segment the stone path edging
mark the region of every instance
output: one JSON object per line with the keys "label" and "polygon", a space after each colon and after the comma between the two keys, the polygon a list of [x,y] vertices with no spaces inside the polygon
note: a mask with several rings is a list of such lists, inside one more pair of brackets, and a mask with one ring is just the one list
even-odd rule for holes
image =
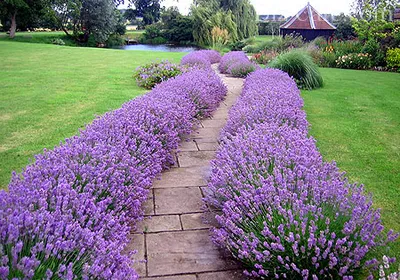
{"label": "stone path edging", "polygon": [[[235,103],[242,90],[243,84],[243,79],[229,77],[219,74],[221,78],[228,87],[228,94],[211,118],[202,120],[199,128],[190,135],[181,145],[176,155],[177,159],[177,165],[162,174],[161,180],[155,181],[148,201],[145,206],[145,220],[140,223],[136,232],[132,234],[127,250],[139,250],[134,256],[135,262],[134,267],[142,279],[173,280],[238,280],[243,278],[237,263],[228,257],[223,255],[211,241],[209,235],[209,228],[213,225],[214,215],[204,207],[202,200],[210,171],[210,160],[214,158],[217,149],[220,130],[225,126],[229,110]],[[215,71],[217,69],[216,65],[212,65]]]}

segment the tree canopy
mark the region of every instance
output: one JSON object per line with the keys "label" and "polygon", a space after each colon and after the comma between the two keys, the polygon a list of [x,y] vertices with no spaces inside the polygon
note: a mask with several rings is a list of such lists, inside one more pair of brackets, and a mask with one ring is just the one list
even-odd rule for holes
{"label": "tree canopy", "polygon": [[354,0],[352,7],[352,14],[355,18],[369,21],[376,20],[382,20],[387,19],[388,15],[393,11],[397,4],[398,0]]}
{"label": "tree canopy", "polygon": [[211,31],[215,26],[222,30],[227,30],[230,37],[230,41],[235,42],[239,40],[253,36],[257,34],[256,12],[254,8],[248,0],[196,0],[191,8],[191,12],[194,18],[194,28],[193,32],[194,38],[199,45],[211,45],[212,41]]}
{"label": "tree canopy", "polygon": [[[69,36],[73,36],[78,40],[82,42],[87,42],[90,35],[93,35],[96,42],[100,44],[105,42],[111,34],[115,33],[117,29],[119,21],[121,17],[116,10],[117,4],[121,1],[113,0],[52,0],[51,5],[54,15],[58,22],[60,28]],[[72,35],[70,32],[71,29]]]}
{"label": "tree canopy", "polygon": [[161,0],[129,0],[130,3],[134,5],[135,9],[134,10],[137,17],[143,17],[143,21],[144,25],[148,25],[158,21],[160,18]]}
{"label": "tree canopy", "polygon": [[[10,26],[10,38],[14,38],[17,27],[17,21],[31,22],[37,19],[38,15],[44,10],[48,3],[48,0],[0,0],[0,14],[2,21],[3,25]],[[11,24],[6,24],[9,22]]]}

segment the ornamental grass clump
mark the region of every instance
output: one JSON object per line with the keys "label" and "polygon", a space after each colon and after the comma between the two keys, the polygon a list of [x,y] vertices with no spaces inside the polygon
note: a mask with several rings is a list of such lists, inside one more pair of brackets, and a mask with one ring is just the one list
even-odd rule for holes
{"label": "ornamental grass clump", "polygon": [[171,78],[181,74],[186,70],[182,67],[177,65],[170,62],[166,60],[167,61],[155,62],[151,63],[144,66],[141,66],[137,68],[134,74],[134,78],[135,78],[138,85],[147,89],[152,89],[156,85]]}
{"label": "ornamental grass clump", "polygon": [[220,72],[225,74],[229,74],[236,77],[246,77],[250,73],[260,68],[257,64],[251,62],[245,53],[241,51],[233,51],[224,55],[221,60],[219,67]]}
{"label": "ornamental grass clump", "polygon": [[[251,74],[246,80],[242,96],[229,114],[229,119],[234,118],[235,122],[229,122],[222,137],[222,144],[212,164],[212,169],[206,201],[223,212],[216,217],[220,226],[213,229],[213,241],[231,252],[233,256],[244,264],[248,276],[267,279],[351,279],[360,272],[363,266],[368,266],[377,261],[369,259],[368,254],[376,248],[396,239],[398,235],[391,231],[385,236],[379,210],[373,209],[371,197],[365,195],[362,186],[350,184],[344,174],[340,172],[335,163],[324,162],[316,146],[314,138],[308,137],[308,127],[305,115],[301,115],[302,122],[288,121],[288,115],[277,114],[286,99],[287,112],[292,106],[293,118],[301,107],[299,90],[293,86],[294,82],[288,75],[278,70],[266,69]],[[270,110],[277,113],[263,114],[236,117],[237,112],[251,113],[260,97],[263,90],[267,100],[281,92],[286,96],[282,101],[271,99]],[[236,125],[243,117],[244,124]],[[240,111],[240,107],[247,109]]]}
{"label": "ornamental grass clump", "polygon": [[317,65],[314,63],[312,58],[306,51],[294,49],[288,52],[281,54],[270,63],[268,67],[279,69],[287,73],[297,81],[299,87],[310,90],[322,87],[323,85],[323,79]]}
{"label": "ornamental grass clump", "polygon": [[119,109],[108,113],[94,121],[76,136],[67,139],[57,147],[35,157],[35,162],[29,165],[19,174],[13,174],[8,193],[0,190],[0,279],[137,279],[139,275],[131,268],[132,262],[130,257],[122,253],[128,241],[128,236],[137,221],[143,218],[142,204],[146,201],[152,181],[163,169],[173,162],[171,151],[177,149],[181,136],[190,132],[198,117],[209,115],[223,98],[226,93],[226,88],[216,74],[207,70],[194,69],[159,85],[150,93],[126,103]]}

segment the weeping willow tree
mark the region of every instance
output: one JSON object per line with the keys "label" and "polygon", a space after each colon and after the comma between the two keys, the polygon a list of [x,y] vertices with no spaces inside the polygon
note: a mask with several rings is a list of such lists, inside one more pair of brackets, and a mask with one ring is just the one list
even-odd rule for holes
{"label": "weeping willow tree", "polygon": [[230,41],[234,42],[238,40],[237,26],[233,19],[232,12],[224,12],[220,10],[216,12],[212,10],[208,7],[198,7],[192,10],[193,17],[194,21],[193,28],[193,36],[195,40],[199,45],[204,46],[209,46],[213,44],[212,32],[213,28],[217,27],[228,32]]}
{"label": "weeping willow tree", "polygon": [[195,0],[191,10],[194,20],[194,25],[193,34],[196,42],[201,45],[211,45],[212,41],[211,31],[215,26],[223,30],[227,30],[230,37],[230,41],[235,42],[239,40],[253,36],[257,34],[256,12],[254,8],[250,3],[249,0]]}

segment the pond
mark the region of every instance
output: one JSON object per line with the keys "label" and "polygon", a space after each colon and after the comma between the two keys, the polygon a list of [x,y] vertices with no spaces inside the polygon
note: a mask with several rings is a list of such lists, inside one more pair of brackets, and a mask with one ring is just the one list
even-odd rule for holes
{"label": "pond", "polygon": [[136,44],[132,45],[127,45],[119,47],[118,48],[118,49],[127,50],[133,50],[150,51],[171,52],[190,52],[194,51],[199,50],[199,48],[191,46],[183,46],[167,44],[158,45],[140,44]]}

